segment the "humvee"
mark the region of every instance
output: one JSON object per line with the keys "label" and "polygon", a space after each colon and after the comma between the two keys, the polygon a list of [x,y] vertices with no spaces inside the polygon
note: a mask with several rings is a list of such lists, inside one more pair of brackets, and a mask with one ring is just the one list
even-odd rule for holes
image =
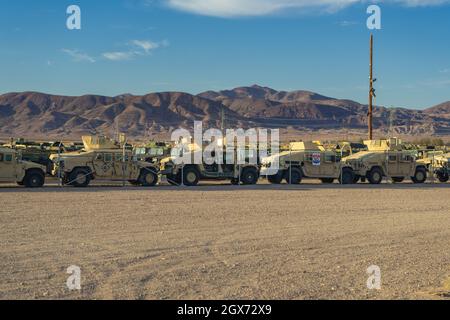
{"label": "humvee", "polygon": [[[261,176],[267,176],[269,182],[273,184],[280,184],[284,180],[290,184],[300,184],[304,178],[320,179],[324,183],[328,184],[332,183],[337,179],[343,184],[352,184],[354,180],[354,174],[351,167],[340,162],[336,153],[334,150],[327,150],[318,142],[294,142],[290,144],[290,150],[279,153],[263,159],[261,165]],[[276,162],[279,168],[271,169]]]}
{"label": "humvee", "polygon": [[437,153],[429,154],[425,158],[418,160],[418,163],[423,164],[427,168],[429,173],[436,175],[436,176],[440,182],[445,183],[449,181],[450,173],[450,153],[444,154],[442,151]]}
{"label": "humvee", "polygon": [[[202,180],[230,180],[233,185],[243,184],[246,185],[252,185],[257,183],[259,179],[259,168],[257,164],[250,164],[248,160],[250,157],[249,150],[235,150],[233,164],[227,164],[226,158],[227,154],[224,150],[223,155],[223,164],[207,164],[205,160],[200,164],[193,164],[197,156],[203,158],[203,152],[202,148],[195,144],[189,144],[184,146],[176,146],[172,149],[171,156],[161,160],[160,167],[161,174],[166,176],[168,182],[173,185],[179,185],[183,184],[187,186],[196,186]],[[176,160],[181,157],[190,158],[189,164],[179,164]],[[246,159],[245,164],[241,165],[236,165],[238,156]]]}
{"label": "humvee", "polygon": [[158,168],[154,164],[143,161],[138,161],[133,155],[132,151],[121,147],[115,142],[103,136],[83,136],[84,147],[83,151],[58,154],[52,154],[50,157],[53,163],[52,175],[61,179],[63,184],[78,187],[87,187],[93,179],[101,180],[120,181],[128,180],[132,185],[139,185],[147,187],[156,185],[158,181]]}
{"label": "humvee", "polygon": [[19,185],[31,188],[35,188],[42,187],[45,182],[45,175],[46,167],[35,163],[22,160],[20,154],[16,150],[8,148],[0,147],[0,182],[14,182]]}
{"label": "humvee", "polygon": [[417,162],[415,157],[411,151],[404,150],[399,139],[394,138],[387,140],[368,140],[363,143],[368,147],[368,151],[363,151],[352,155],[343,159],[342,162],[347,165],[351,166],[356,176],[355,180],[366,178],[371,184],[380,184],[384,177],[389,177],[395,183],[401,183],[409,176],[414,183],[424,183],[427,179],[427,170],[425,166]]}

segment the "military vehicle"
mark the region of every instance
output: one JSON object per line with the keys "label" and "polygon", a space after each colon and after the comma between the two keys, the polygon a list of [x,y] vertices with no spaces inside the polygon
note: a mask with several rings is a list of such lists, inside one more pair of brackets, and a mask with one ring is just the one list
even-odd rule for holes
{"label": "military vehicle", "polygon": [[156,185],[158,181],[158,167],[151,163],[143,161],[138,161],[133,155],[132,151],[121,147],[118,143],[103,136],[83,136],[84,150],[76,152],[57,154],[52,154],[50,157],[53,163],[52,175],[61,179],[63,184],[78,187],[87,187],[92,180],[128,181],[134,185],[139,185],[147,187]]}
{"label": "military vehicle", "polygon": [[445,153],[442,151],[438,151],[436,152],[432,152],[427,154],[426,156],[419,160],[417,162],[423,165],[427,168],[429,173],[436,176],[440,182],[445,183],[449,181],[450,173],[450,153]]}
{"label": "military vehicle", "polygon": [[137,157],[140,160],[153,163],[159,163],[163,159],[168,157],[171,153],[171,146],[163,142],[157,142],[153,141],[143,145],[139,145],[134,147],[134,153]]}
{"label": "military vehicle", "polygon": [[[259,168],[257,164],[250,164],[249,158],[256,159],[256,155],[250,154],[252,151],[248,149],[242,150],[234,150],[234,157],[233,161],[227,161],[227,153],[224,151],[221,156],[223,157],[222,164],[218,164],[217,161],[204,161],[200,164],[193,164],[195,159],[203,159],[203,149],[199,146],[190,142],[189,144],[177,145],[172,149],[171,156],[161,160],[160,173],[166,176],[168,182],[173,185],[177,185],[196,186],[202,180],[230,180],[233,185],[243,184],[244,185],[252,185],[257,183],[259,178]],[[179,163],[180,158],[189,159],[188,164]],[[238,159],[242,159],[243,165],[237,165]],[[212,158],[216,159],[216,156],[213,152]],[[221,145],[225,146],[222,140]]]}
{"label": "military vehicle", "polygon": [[14,182],[19,185],[31,188],[35,188],[42,187],[45,182],[45,173],[46,169],[45,166],[22,160],[19,153],[16,150],[8,148],[0,147],[0,182]]}
{"label": "military vehicle", "polygon": [[[354,182],[354,174],[351,167],[340,162],[338,158],[335,150],[327,150],[318,142],[295,142],[290,144],[290,150],[279,153],[263,159],[262,160],[261,176],[267,176],[269,182],[273,184],[280,184],[284,180],[290,184],[300,184],[304,178],[319,179],[325,184],[333,183],[337,178],[341,184],[350,184]],[[277,167],[274,169],[270,168]]]}
{"label": "military vehicle", "polygon": [[388,177],[395,183],[401,183],[409,176],[414,183],[424,183],[427,179],[427,170],[425,166],[417,162],[415,157],[412,151],[403,149],[401,140],[395,138],[387,140],[370,140],[363,142],[369,150],[357,153],[343,159],[343,163],[352,167],[357,179],[362,178],[366,178],[372,184],[380,184],[384,177]]}

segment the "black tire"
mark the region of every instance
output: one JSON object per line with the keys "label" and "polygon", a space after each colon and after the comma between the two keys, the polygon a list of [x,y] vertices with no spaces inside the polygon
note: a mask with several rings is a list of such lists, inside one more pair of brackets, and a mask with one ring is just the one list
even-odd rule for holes
{"label": "black tire", "polygon": [[391,179],[393,183],[401,183],[406,179],[403,177],[392,177]]}
{"label": "black tire", "polygon": [[333,184],[335,179],[333,178],[324,178],[320,179],[323,184]]}
{"label": "black tire", "polygon": [[367,178],[370,184],[375,184],[373,185],[381,184],[383,177],[383,171],[379,168],[373,168],[368,174]]}
{"label": "black tire", "polygon": [[272,184],[281,184],[281,183],[283,179],[283,173],[284,172],[280,171],[275,175],[268,176],[268,181]]}
{"label": "black tire", "polygon": [[192,167],[188,167],[183,169],[183,182],[185,186],[197,186],[200,180],[200,175],[197,169],[196,169]]}
{"label": "black tire", "polygon": [[297,185],[301,183],[303,178],[303,174],[301,170],[297,168],[291,168],[293,169],[288,169],[285,174],[287,183],[290,184]]}
{"label": "black tire", "polygon": [[90,183],[91,179],[91,175],[89,171],[86,169],[77,168],[79,169],[74,169],[71,173],[68,180],[68,184],[74,187],[78,188],[82,188],[87,187]]}
{"label": "black tire", "polygon": [[244,168],[241,174],[241,181],[243,185],[256,185],[259,179],[259,175],[257,170],[253,168]]}
{"label": "black tire", "polygon": [[355,175],[352,169],[350,168],[344,168],[342,171],[341,177],[339,179],[340,184],[344,184],[346,185],[350,184],[354,184],[355,176]]}
{"label": "black tire", "polygon": [[155,186],[158,182],[158,175],[150,169],[143,169],[140,176],[139,181],[141,186],[146,187],[151,187]]}
{"label": "black tire", "polygon": [[43,187],[43,186],[45,182],[45,175],[42,171],[36,170],[31,170],[26,173],[26,174],[23,181],[23,185],[28,188],[38,188]]}
{"label": "black tire", "polygon": [[437,173],[437,176],[438,178],[441,183],[445,183],[449,181],[450,178],[448,173],[447,172],[443,172],[441,171]]}
{"label": "black tire", "polygon": [[426,182],[427,178],[427,170],[424,168],[417,168],[415,173],[413,177],[411,177],[411,180],[416,184],[422,184]]}

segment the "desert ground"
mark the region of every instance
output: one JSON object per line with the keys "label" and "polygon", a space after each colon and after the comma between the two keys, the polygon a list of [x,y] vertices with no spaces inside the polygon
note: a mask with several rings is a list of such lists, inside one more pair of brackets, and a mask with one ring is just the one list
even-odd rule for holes
{"label": "desert ground", "polygon": [[[114,186],[96,186],[80,190],[50,186],[37,191],[8,186],[0,186],[0,299],[450,299],[450,185],[429,184],[420,186],[409,184],[371,186],[367,185],[350,186],[324,185],[307,182],[298,186],[281,185],[234,186],[214,183],[193,188],[161,186],[149,189]],[[81,267],[81,290],[70,291],[66,285],[68,267],[73,265]],[[367,267],[377,265],[381,270],[381,290],[367,289]]]}

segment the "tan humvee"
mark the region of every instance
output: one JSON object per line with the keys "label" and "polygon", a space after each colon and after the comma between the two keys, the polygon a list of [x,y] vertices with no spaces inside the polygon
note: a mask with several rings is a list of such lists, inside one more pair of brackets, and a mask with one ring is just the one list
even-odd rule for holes
{"label": "tan humvee", "polygon": [[352,184],[354,181],[354,173],[350,166],[341,164],[335,150],[326,150],[320,142],[295,142],[290,144],[290,150],[279,153],[263,159],[262,160],[261,176],[267,176],[270,183],[279,184],[284,180],[291,184],[299,184],[305,178],[319,179],[324,183],[333,183],[337,178],[343,184]]}
{"label": "tan humvee", "polygon": [[70,185],[76,187],[86,187],[93,179],[116,181],[129,181],[132,185],[151,186],[157,185],[158,179],[158,169],[154,164],[142,161],[138,161],[134,158],[131,150],[127,150],[108,138],[99,136],[83,136],[84,150],[77,152],[58,154],[52,154],[50,157],[53,163],[52,175],[62,179],[63,184]]}
{"label": "tan humvee", "polygon": [[14,182],[20,185],[23,185],[29,188],[33,188],[42,187],[45,182],[45,177],[46,167],[32,162],[22,161],[19,153],[13,149],[0,147],[0,182]]}
{"label": "tan humvee", "polygon": [[433,154],[429,154],[424,158],[417,161],[418,163],[422,164],[427,168],[429,173],[436,175],[440,182],[444,183],[449,181],[450,167],[449,162],[450,164],[450,153],[437,152]]}
{"label": "tan humvee", "polygon": [[394,138],[387,140],[368,140],[363,143],[368,147],[368,151],[363,151],[352,155],[343,159],[342,162],[352,167],[358,179],[359,178],[367,178],[371,184],[380,184],[384,177],[388,177],[395,183],[402,183],[409,176],[414,183],[424,183],[427,179],[427,171],[424,165],[417,163],[416,159],[412,152],[404,150],[402,146],[401,140]]}
{"label": "tan humvee", "polygon": [[[247,185],[252,185],[257,183],[259,178],[259,169],[258,165],[250,164],[248,160],[249,154],[249,150],[234,151],[234,160],[228,162],[233,164],[227,164],[227,153],[223,151],[223,163],[219,164],[214,161],[209,162],[214,164],[207,164],[205,160],[200,164],[193,164],[196,158],[203,159],[203,151],[200,146],[191,143],[184,146],[176,146],[172,149],[171,156],[161,160],[160,170],[161,174],[166,176],[169,183],[173,185],[177,185],[196,186],[202,180],[230,180],[232,184],[236,185],[240,183]],[[241,165],[236,165],[238,157],[247,158],[245,164]],[[175,161],[181,157],[189,159],[188,164],[178,163],[181,161]]]}

